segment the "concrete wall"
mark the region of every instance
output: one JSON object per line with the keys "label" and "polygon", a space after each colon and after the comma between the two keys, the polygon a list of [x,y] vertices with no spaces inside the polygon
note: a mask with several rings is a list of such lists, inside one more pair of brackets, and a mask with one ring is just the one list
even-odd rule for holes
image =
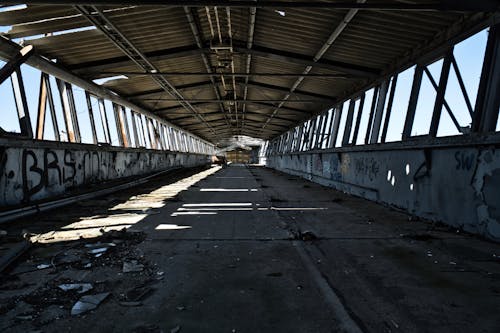
{"label": "concrete wall", "polygon": [[60,143],[56,142],[36,142],[29,140],[12,140],[0,139],[0,208],[35,202],[54,197],[73,191],[85,186],[125,177],[149,174],[165,170],[175,166],[191,167],[210,163],[210,157],[206,155],[166,152],[142,149],[127,149],[116,147],[98,147],[91,145]]}
{"label": "concrete wall", "polygon": [[399,207],[414,215],[437,221],[481,235],[500,242],[500,152],[492,146],[469,146],[429,147],[420,149],[413,147],[409,148],[365,150],[350,151],[342,150],[325,152],[297,153],[268,157],[267,166],[287,173],[297,175],[318,183],[335,188],[344,192],[379,202]]}

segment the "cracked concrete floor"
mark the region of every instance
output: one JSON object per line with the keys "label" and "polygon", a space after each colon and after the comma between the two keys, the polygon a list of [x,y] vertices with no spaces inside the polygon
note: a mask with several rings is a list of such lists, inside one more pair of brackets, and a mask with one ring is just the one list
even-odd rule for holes
{"label": "cracked concrete floor", "polygon": [[[37,255],[22,258],[9,273],[16,277],[14,290],[1,289],[1,301],[20,295],[33,295],[42,288],[46,298],[54,288],[54,281],[91,282],[97,290],[112,293],[97,309],[79,317],[70,317],[71,301],[57,303],[57,296],[44,307],[43,300],[31,318],[19,316],[29,314],[33,297],[19,297],[13,307],[5,308],[0,323],[3,331],[22,332],[34,331],[51,332],[301,332],[498,332],[500,325],[498,314],[500,303],[500,246],[423,220],[415,221],[403,213],[311,183],[301,179],[260,167],[233,166],[225,169],[214,168],[188,174],[173,180],[166,176],[134,189],[37,216],[37,224],[44,227],[30,229],[46,251],[52,247],[70,247],[76,242],[91,242],[104,231],[126,228],[130,231],[141,232],[142,238],[101,257],[91,268],[85,269],[74,263],[51,269],[19,274],[20,268],[30,265]],[[148,288],[141,302],[132,308],[119,303],[123,294],[135,286]],[[122,274],[122,261],[135,258],[145,265],[144,271]],[[14,229],[33,222],[27,219],[14,224]],[[49,230],[52,224],[58,224],[60,228]]]}

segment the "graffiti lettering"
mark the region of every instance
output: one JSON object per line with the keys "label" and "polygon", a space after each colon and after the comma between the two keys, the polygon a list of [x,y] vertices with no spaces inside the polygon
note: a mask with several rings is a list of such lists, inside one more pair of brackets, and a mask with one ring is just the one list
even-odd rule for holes
{"label": "graffiti lettering", "polygon": [[[76,163],[74,157],[73,152],[69,150],[65,150],[64,153],[64,166],[63,173],[64,183],[73,181],[76,175]],[[69,170],[68,172],[66,171]]]}
{"label": "graffiti lettering", "polygon": [[377,161],[373,158],[356,158],[354,161],[355,174],[360,175],[366,175],[372,181],[376,178],[379,172],[379,166]]}
{"label": "graffiti lettering", "polygon": [[456,166],[456,170],[465,170],[469,171],[472,167],[475,159],[475,155],[473,153],[469,153],[469,154],[463,152],[457,151],[455,154]]}
{"label": "graffiti lettering", "polygon": [[[59,184],[63,183],[62,182],[61,171],[58,164],[59,163],[57,155],[55,152],[48,149],[47,148],[44,152],[44,185],[47,186],[50,182],[49,175],[49,171],[52,170],[57,171],[57,179]],[[49,158],[50,156],[50,160],[49,162]]]}
{"label": "graffiti lettering", "polygon": [[[24,150],[22,154],[22,177],[24,200],[27,202],[31,196],[41,190],[44,186],[43,180],[44,178],[44,171],[38,167],[38,160],[35,153],[30,150]],[[33,177],[29,172],[38,174],[40,179],[38,183],[34,186],[30,186],[33,180]],[[28,160],[31,156],[31,164],[28,165]]]}

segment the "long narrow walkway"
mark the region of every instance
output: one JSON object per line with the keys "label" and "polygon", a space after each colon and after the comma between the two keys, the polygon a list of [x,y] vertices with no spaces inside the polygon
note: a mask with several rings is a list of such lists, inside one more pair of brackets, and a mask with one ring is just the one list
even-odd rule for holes
{"label": "long narrow walkway", "polygon": [[[18,222],[14,229],[30,223],[34,239],[40,243],[12,269],[1,290],[2,314],[0,331],[23,332],[37,329],[44,332],[357,332],[473,332],[479,324],[485,332],[495,332],[499,329],[500,287],[499,246],[425,221],[416,221],[404,214],[358,198],[354,198],[307,181],[260,167],[232,166],[224,169],[214,168],[193,173],[185,177],[157,179],[138,189],[132,189],[103,199],[89,200],[59,211]],[[70,316],[70,309],[81,295],[58,290],[58,283],[90,282],[94,288],[87,294],[111,293],[96,309],[81,316]],[[103,255],[88,254],[101,233],[99,247],[108,249]],[[124,272],[124,262],[138,266],[135,272]],[[46,269],[32,269],[45,262],[52,264]],[[51,230],[47,227],[55,223],[61,227]],[[127,233],[112,231],[127,228]]]}

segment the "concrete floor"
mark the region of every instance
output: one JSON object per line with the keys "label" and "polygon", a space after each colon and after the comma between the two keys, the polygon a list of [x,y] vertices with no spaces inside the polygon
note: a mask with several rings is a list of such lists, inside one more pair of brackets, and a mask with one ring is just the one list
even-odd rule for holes
{"label": "concrete floor", "polygon": [[[73,250],[78,242],[89,242],[104,231],[126,227],[130,231],[143,231],[145,237],[110,256],[95,259],[91,268],[83,268],[73,264],[45,270],[21,270],[37,262],[37,250],[21,260],[9,273],[16,277],[3,282],[25,287],[2,288],[0,301],[17,300],[3,311],[0,327],[2,331],[23,332],[34,330],[46,332],[299,332],[500,332],[500,305],[500,246],[426,221],[416,221],[404,214],[362,199],[352,197],[301,179],[259,167],[232,166],[224,169],[213,168],[173,181],[166,176],[139,188],[118,193],[103,200],[92,200],[37,217],[36,225],[31,218],[14,224],[12,230],[28,224],[45,251],[53,247]],[[29,301],[43,289],[43,300],[49,299],[55,281],[93,282],[96,290],[112,293],[97,309],[81,317],[70,317],[69,311],[76,295],[69,302],[52,298],[50,311],[45,304],[32,305]],[[119,298],[135,284],[151,289],[136,307],[123,306]],[[121,273],[121,262],[133,256],[147,267],[143,272]],[[19,314],[35,313],[32,319],[19,319]],[[56,223],[61,228],[49,229]]]}

